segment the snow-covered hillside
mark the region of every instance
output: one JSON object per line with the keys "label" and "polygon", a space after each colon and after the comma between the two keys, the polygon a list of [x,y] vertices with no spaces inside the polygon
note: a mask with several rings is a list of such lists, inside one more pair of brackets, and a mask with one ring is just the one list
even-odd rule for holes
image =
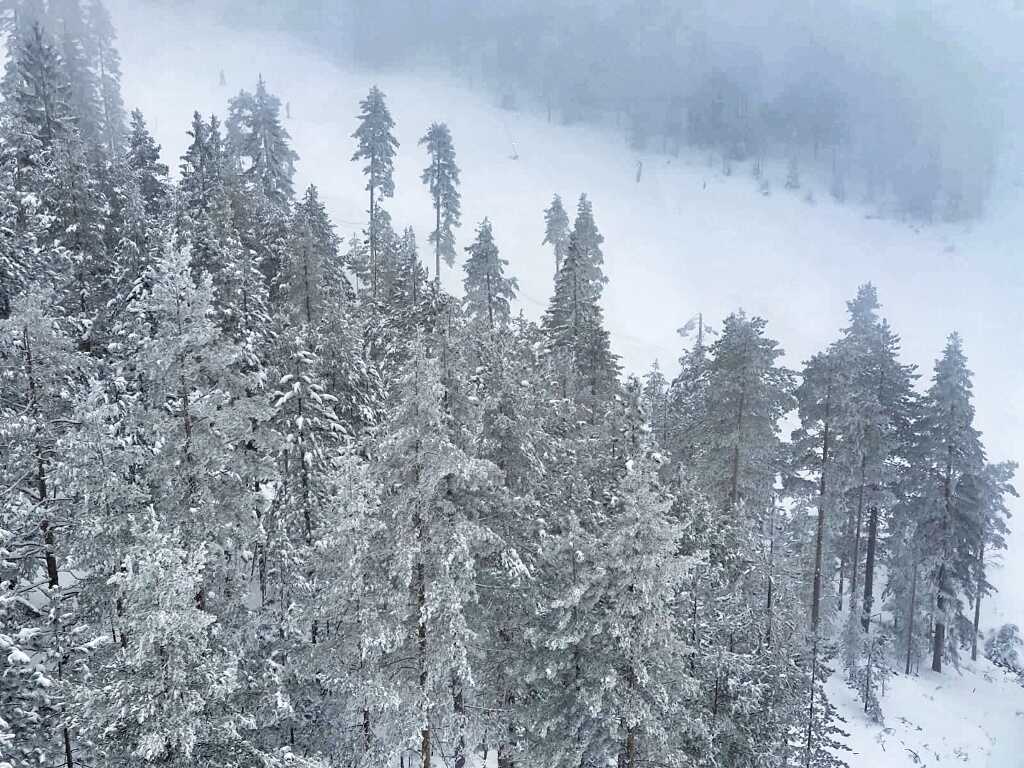
{"label": "snow-covered hillside", "polygon": [[959,673],[951,669],[939,675],[925,670],[918,677],[893,676],[887,684],[882,705],[887,718],[883,728],[869,722],[855,693],[834,674],[827,687],[829,697],[847,721],[844,727],[851,735],[846,741],[851,751],[843,757],[854,768],[893,768],[952,765],[968,768],[1017,768],[1024,764],[1024,689],[1014,677],[980,658],[977,663],[966,662]]}
{"label": "snow-covered hillside", "polygon": [[[542,114],[498,110],[488,95],[468,90],[437,74],[347,72],[285,40],[227,30],[194,15],[178,15],[136,0],[110,2],[121,35],[126,101],[143,110],[172,167],[184,148],[192,110],[223,113],[227,98],[240,88],[252,89],[260,72],[291,110],[288,127],[300,156],[299,181],[317,183],[343,238],[363,227],[365,202],[360,167],[349,160],[358,101],[375,82],[387,93],[402,147],[396,162],[397,197],[387,205],[397,225],[412,224],[425,242],[433,210],[419,177],[426,156],[416,142],[432,120],[446,120],[453,133],[463,176],[463,246],[480,218],[490,216],[499,247],[519,281],[521,306],[528,315],[539,316],[550,294],[554,257],[544,245],[542,211],[556,191],[568,202],[584,191],[591,197],[605,243],[609,283],[604,302],[615,345],[630,370],[643,370],[655,359],[672,369],[680,346],[674,330],[699,311],[713,322],[739,306],[769,319],[769,333],[781,341],[793,366],[834,338],[858,284],[870,280],[878,285],[885,313],[903,338],[905,355],[927,375],[948,331],[961,331],[975,376],[977,418],[993,460],[1024,458],[1024,367],[1020,362],[1024,280],[1018,252],[1024,239],[1024,167],[1011,149],[986,219],[966,226],[919,226],[875,218],[857,204],[837,205],[812,179],[798,193],[784,190],[782,169],[770,169],[772,193],[762,197],[745,166],[724,177],[717,162],[695,152],[674,160],[654,153],[639,158],[611,128],[549,125]],[[1024,691],[981,663],[963,673],[895,680],[885,706],[889,720],[886,732],[858,724],[856,703],[834,682],[834,691],[853,729],[854,767],[955,764],[1004,768],[1023,765]],[[983,623],[1024,622],[1024,568],[1018,561],[996,572],[1001,594],[984,607]],[[1024,561],[1024,525],[1016,524],[1009,551]],[[443,278],[455,289],[462,274],[452,271]],[[643,160],[643,178],[635,180],[638,158]],[[1024,505],[1016,503],[1013,511],[1024,522]],[[218,86],[219,70],[225,71],[228,87]]]}

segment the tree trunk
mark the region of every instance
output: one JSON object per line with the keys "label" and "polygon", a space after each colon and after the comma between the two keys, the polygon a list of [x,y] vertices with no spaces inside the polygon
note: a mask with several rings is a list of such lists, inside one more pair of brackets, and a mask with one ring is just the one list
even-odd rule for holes
{"label": "tree trunk", "polygon": [[953,447],[950,443],[947,447],[947,463],[943,487],[945,510],[942,526],[943,536],[943,561],[940,565],[938,575],[935,623],[933,638],[933,647],[932,670],[936,672],[941,672],[944,652],[946,629],[945,600],[946,565],[945,561],[949,551],[947,540],[952,510],[952,483]]}
{"label": "tree trunk", "polygon": [[982,542],[979,547],[978,558],[978,577],[974,605],[973,635],[972,636],[971,657],[972,661],[977,661],[978,641],[980,622],[980,608],[984,583],[984,543]]}
{"label": "tree trunk", "polygon": [[818,513],[816,529],[815,554],[811,615],[812,630],[816,639],[820,620],[820,606],[822,586],[822,569],[823,541],[825,533],[825,517],[826,505],[825,500],[827,489],[827,467],[829,459],[830,437],[829,419],[830,415],[830,392],[826,395],[825,416],[823,435],[821,469],[818,500]]}
{"label": "tree trunk", "polygon": [[937,597],[935,620],[933,635],[932,670],[936,672],[941,672],[944,652],[946,624],[944,615],[945,601],[942,591],[945,583],[945,564],[939,568],[938,585],[939,593]]}
{"label": "tree trunk", "polygon": [[[440,290],[440,274],[441,252],[441,212],[440,187],[435,194],[435,198],[434,202],[436,218],[435,239],[435,288],[438,293]],[[438,163],[435,161],[435,184],[437,175],[439,172]]]}
{"label": "tree trunk", "polygon": [[637,726],[627,726],[627,734],[625,748],[625,768],[638,768],[637,763]]}
{"label": "tree trunk", "polygon": [[491,279],[490,270],[486,274],[486,283],[488,303],[488,308],[489,328],[493,331],[494,327],[493,310],[493,298],[491,292]]}
{"label": "tree trunk", "polygon": [[873,504],[869,509],[868,536],[864,588],[862,625],[865,631],[868,631],[873,605],[873,582],[877,540],[878,518],[878,507]]}
{"label": "tree trunk", "polygon": [[466,759],[465,754],[466,747],[465,734],[465,710],[462,683],[457,676],[453,675],[452,684],[453,706],[456,717],[456,727],[457,735],[453,756],[454,768],[465,768]]}
{"label": "tree trunk", "polygon": [[863,509],[865,489],[865,474],[866,458],[862,455],[860,474],[860,485],[853,532],[853,548],[852,552],[850,580],[851,609],[855,606],[858,583],[860,552],[860,536],[863,519]]}
{"label": "tree trunk", "polygon": [[430,764],[431,748],[431,736],[429,724],[422,728],[421,733],[420,762],[421,768],[431,768]]}
{"label": "tree trunk", "polygon": [[369,186],[369,212],[370,216],[369,229],[370,265],[371,291],[373,298],[377,298],[377,263],[376,240],[376,212],[374,188],[372,182]]}
{"label": "tree trunk", "polygon": [[917,575],[917,564],[915,561],[912,571],[912,579],[909,610],[908,617],[906,659],[905,674],[909,675],[911,671],[911,658],[913,638],[914,616],[916,597]]}

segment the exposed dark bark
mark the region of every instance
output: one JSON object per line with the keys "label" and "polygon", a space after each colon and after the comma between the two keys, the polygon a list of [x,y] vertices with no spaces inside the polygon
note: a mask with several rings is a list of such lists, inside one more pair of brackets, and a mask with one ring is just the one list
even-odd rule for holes
{"label": "exposed dark bark", "polygon": [[937,591],[934,632],[933,637],[932,670],[936,672],[942,672],[942,664],[945,648],[946,626],[945,608],[946,570],[945,559],[948,555],[948,528],[951,522],[952,504],[953,447],[950,443],[947,447],[947,459],[943,487],[944,504],[945,508],[942,524],[943,552],[943,560],[939,568],[937,580]]}
{"label": "exposed dark bark", "polygon": [[865,491],[866,457],[862,455],[860,470],[860,483],[858,493],[858,501],[854,518],[854,524],[852,536],[853,545],[851,561],[850,580],[850,586],[851,606],[854,606],[858,589],[858,579],[860,563],[860,545]]}
{"label": "exposed dark bark", "polygon": [[873,605],[873,594],[874,572],[877,542],[879,509],[876,505],[872,505],[869,509],[868,533],[864,588],[862,625],[866,632],[869,626]]}
{"label": "exposed dark bark", "polygon": [[454,768],[464,768],[466,761],[466,741],[464,725],[465,715],[465,708],[462,683],[457,676],[453,674],[452,684],[453,708],[457,719],[456,728],[458,733],[455,744],[453,758]]}
{"label": "exposed dark bark", "polygon": [[915,604],[916,600],[917,576],[917,564],[915,560],[912,571],[912,578],[907,628],[906,657],[905,674],[909,675],[911,671],[911,662],[913,638]]}
{"label": "exposed dark bark", "polygon": [[984,542],[979,543],[978,558],[978,575],[975,598],[974,599],[974,610],[973,629],[971,651],[971,658],[973,662],[977,660],[979,629],[980,627],[980,609],[985,577],[984,574]]}

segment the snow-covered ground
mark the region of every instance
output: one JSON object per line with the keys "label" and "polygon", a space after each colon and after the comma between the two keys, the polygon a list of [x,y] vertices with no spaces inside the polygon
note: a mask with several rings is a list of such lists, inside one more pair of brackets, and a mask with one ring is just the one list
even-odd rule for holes
{"label": "snow-covered ground", "polygon": [[[419,176],[426,157],[416,143],[431,121],[446,121],[452,130],[462,171],[463,221],[459,242],[469,244],[475,223],[489,215],[498,244],[520,282],[520,303],[526,314],[539,317],[550,295],[554,256],[543,245],[543,209],[557,191],[570,206],[581,191],[589,193],[605,240],[607,321],[628,370],[641,372],[655,359],[672,369],[680,347],[675,330],[699,310],[712,322],[740,306],[769,320],[769,331],[784,344],[792,367],[833,339],[845,320],[845,302],[865,280],[877,283],[887,316],[903,337],[905,356],[927,376],[949,330],[961,331],[975,376],[977,417],[992,459],[1024,458],[1024,366],[1021,361],[1024,320],[1024,153],[1010,147],[986,218],[969,225],[920,226],[876,218],[856,203],[839,206],[812,179],[797,193],[783,190],[783,169],[770,169],[771,196],[760,195],[746,166],[737,165],[729,178],[705,154],[691,153],[674,160],[654,153],[638,157],[612,128],[549,125],[541,114],[497,110],[490,96],[467,89],[436,73],[368,73],[343,70],[289,40],[219,27],[195,9],[184,15],[137,0],[109,2],[121,35],[126,101],[143,110],[172,168],[184,149],[192,110],[223,114],[228,97],[241,88],[253,89],[258,73],[292,110],[287,125],[300,156],[299,184],[317,183],[343,238],[363,227],[366,204],[360,167],[350,161],[358,102],[374,82],[387,93],[401,146],[396,162],[397,197],[387,205],[397,226],[414,225],[424,244],[433,212]],[[965,673],[895,681],[886,707],[891,731],[854,727],[855,768],[955,763],[962,742],[971,766],[1023,767],[1024,693],[982,665]],[[1024,504],[1018,503],[1009,553],[994,577],[1002,593],[984,606],[984,625],[1024,619]],[[457,289],[462,274],[449,270],[445,284]],[[643,179],[635,181],[637,159],[643,159]],[[229,86],[217,86],[223,68]]]}
{"label": "snow-covered ground", "polygon": [[939,675],[926,670],[917,676],[894,675],[887,683],[882,705],[885,716],[884,728],[869,722],[855,693],[844,684],[838,675],[833,675],[827,686],[828,695],[847,721],[844,728],[851,735],[846,741],[851,751],[843,757],[854,768],[894,768],[953,765],[965,768],[1018,768],[1024,764],[1024,689],[1015,678],[980,658],[977,663],[965,662],[960,674],[950,669]]}

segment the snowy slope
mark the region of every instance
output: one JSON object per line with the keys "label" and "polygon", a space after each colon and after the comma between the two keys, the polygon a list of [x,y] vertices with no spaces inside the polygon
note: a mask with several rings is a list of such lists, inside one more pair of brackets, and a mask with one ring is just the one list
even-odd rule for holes
{"label": "snowy slope", "polygon": [[967,661],[960,673],[950,670],[942,674],[923,671],[919,677],[893,676],[887,684],[882,704],[886,721],[883,728],[870,723],[862,712],[860,699],[834,674],[827,687],[829,697],[847,721],[844,727],[850,734],[847,744],[851,751],[843,758],[854,768],[894,768],[952,765],[968,768],[1020,768],[1024,763],[1024,687],[1007,673],[983,660],[973,663]]}
{"label": "snowy slope", "polygon": [[[419,177],[426,158],[416,142],[432,120],[445,120],[451,127],[462,169],[464,225],[458,236],[467,245],[477,221],[489,215],[503,255],[519,279],[521,307],[538,317],[550,295],[553,257],[542,241],[542,211],[555,191],[569,204],[584,190],[594,202],[596,220],[604,235],[609,280],[604,306],[617,350],[630,370],[643,371],[655,357],[671,369],[679,352],[675,329],[700,310],[707,318],[720,318],[740,306],[769,318],[769,330],[787,350],[792,367],[833,339],[845,320],[845,303],[861,281],[878,284],[885,313],[903,337],[906,358],[928,375],[947,332],[958,329],[963,335],[975,377],[979,423],[992,459],[1024,458],[1024,365],[1020,362],[1024,326],[1024,153],[1008,146],[1004,172],[986,218],[968,226],[935,225],[927,228],[869,217],[867,209],[852,204],[838,207],[813,181],[797,194],[783,190],[781,169],[771,169],[771,196],[760,196],[746,167],[722,177],[717,164],[697,153],[670,160],[654,154],[644,156],[643,180],[635,182],[637,156],[611,128],[548,125],[541,114],[501,112],[486,95],[468,90],[435,73],[364,73],[341,70],[317,55],[283,40],[217,27],[197,9],[178,15],[138,0],[112,0],[110,7],[121,34],[126,99],[130,107],[141,107],[173,168],[187,143],[185,134],[193,109],[223,114],[228,97],[240,88],[252,89],[261,72],[272,90],[290,103],[293,118],[286,123],[300,156],[299,183],[317,183],[343,238],[362,228],[366,206],[358,164],[349,162],[358,100],[376,82],[386,92],[402,145],[396,163],[397,197],[387,204],[397,227],[412,224],[425,242],[432,208]],[[1024,622],[1024,556],[1009,561],[994,577],[1002,591],[995,600],[984,606],[983,623]],[[898,685],[894,695],[938,700],[979,689],[966,700],[988,703],[1007,690],[975,676],[930,693],[928,679]],[[1013,533],[1010,552],[1024,554],[1024,504],[1014,505],[1020,522]],[[462,274],[443,275],[454,290]],[[218,72],[224,69],[229,86],[218,88]],[[854,766],[905,764],[868,761]],[[954,728],[934,723],[945,736]],[[817,203],[804,200],[809,186]]]}

